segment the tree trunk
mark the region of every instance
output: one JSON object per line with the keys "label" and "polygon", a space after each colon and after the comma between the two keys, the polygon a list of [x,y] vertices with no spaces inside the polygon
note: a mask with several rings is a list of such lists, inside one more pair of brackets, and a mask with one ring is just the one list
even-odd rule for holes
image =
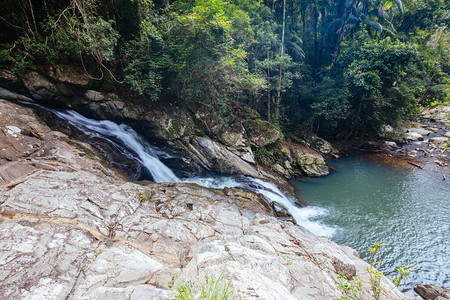
{"label": "tree trunk", "polygon": [[284,0],[283,3],[283,16],[282,31],[281,52],[281,59],[279,69],[279,78],[277,96],[277,100],[275,110],[275,122],[277,122],[278,123],[280,115],[281,96],[282,80],[282,70],[283,72],[282,65],[282,60],[284,56],[284,48],[285,30],[286,10],[286,0]]}

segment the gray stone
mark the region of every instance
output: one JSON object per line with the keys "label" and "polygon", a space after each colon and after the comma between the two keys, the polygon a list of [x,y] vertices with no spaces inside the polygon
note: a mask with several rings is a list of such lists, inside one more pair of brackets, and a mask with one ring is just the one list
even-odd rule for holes
{"label": "gray stone", "polygon": [[104,94],[100,92],[92,90],[88,90],[84,93],[84,97],[89,101],[96,102],[103,102],[106,98]]}
{"label": "gray stone", "polygon": [[296,163],[303,172],[308,176],[324,176],[329,174],[329,169],[325,162],[325,159],[318,153],[311,149],[305,145],[295,144],[291,144],[290,147],[291,153]]}
{"label": "gray stone", "polygon": [[327,141],[315,135],[311,135],[308,140],[309,144],[310,147],[318,152],[323,155],[328,155],[337,158],[338,156],[338,151]]}
{"label": "gray stone", "polygon": [[246,131],[251,141],[251,143],[257,147],[264,147],[268,145],[272,144],[276,142],[283,137],[282,132],[276,126],[269,122],[261,120],[248,120],[243,122]]}
{"label": "gray stone", "polygon": [[385,141],[385,145],[389,147],[394,149],[398,147],[396,143],[393,141]]}
{"label": "gray stone", "polygon": [[408,140],[415,141],[423,141],[423,139],[424,139],[422,135],[416,132],[408,132],[405,134],[405,138]]}
{"label": "gray stone", "polygon": [[3,99],[16,101],[20,101],[19,100],[32,102],[32,99],[20,94],[12,92],[4,88],[0,87],[0,98]]}
{"label": "gray stone", "polygon": [[429,135],[431,132],[431,131],[423,129],[424,128],[409,128],[408,130],[407,128],[407,133],[417,133],[423,136]]}
{"label": "gray stone", "polygon": [[258,177],[260,176],[257,170],[253,166],[246,162],[237,155],[228,150],[225,146],[206,137],[194,137],[186,143],[192,155],[204,165],[207,169],[216,171],[222,174],[245,174],[254,177]]}
{"label": "gray stone", "polygon": [[434,138],[430,138],[428,142],[438,144],[445,143],[450,139],[447,137],[432,137]]}

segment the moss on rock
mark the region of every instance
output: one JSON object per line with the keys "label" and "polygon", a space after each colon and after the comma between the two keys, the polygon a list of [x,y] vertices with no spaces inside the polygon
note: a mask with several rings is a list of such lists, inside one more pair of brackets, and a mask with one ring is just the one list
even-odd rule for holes
{"label": "moss on rock", "polygon": [[283,138],[283,134],[276,126],[269,122],[261,120],[248,120],[243,122],[243,124],[252,144],[257,147],[264,147],[268,145],[272,144]]}

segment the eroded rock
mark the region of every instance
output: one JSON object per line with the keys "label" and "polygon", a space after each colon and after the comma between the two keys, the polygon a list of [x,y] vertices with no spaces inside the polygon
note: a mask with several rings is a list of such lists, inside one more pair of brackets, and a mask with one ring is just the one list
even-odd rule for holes
{"label": "eroded rock", "polygon": [[[65,142],[65,134],[54,134],[42,124],[38,128],[41,145],[34,158],[16,157],[14,161],[0,161],[1,167],[22,163],[37,169],[0,186],[0,278],[2,282],[1,299],[173,299],[172,292],[164,288],[178,277],[198,285],[205,276],[218,276],[221,272],[242,299],[337,299],[342,294],[336,284],[338,274],[355,275],[363,281],[363,298],[370,297],[370,280],[366,270],[367,264],[359,259],[350,248],[339,246],[327,239],[315,237],[289,222],[281,222],[268,214],[268,208],[259,195],[241,190],[216,190],[202,188],[195,184],[175,183],[137,185],[113,176],[115,171],[98,170],[95,158],[85,158],[83,150]],[[384,276],[381,299],[407,299]],[[30,109],[10,105],[10,109],[18,115],[30,115],[30,119],[39,123]],[[19,128],[8,139],[22,138],[25,126],[18,122],[7,124]],[[1,110],[3,121],[6,110]],[[34,167],[38,161],[41,167]]]}

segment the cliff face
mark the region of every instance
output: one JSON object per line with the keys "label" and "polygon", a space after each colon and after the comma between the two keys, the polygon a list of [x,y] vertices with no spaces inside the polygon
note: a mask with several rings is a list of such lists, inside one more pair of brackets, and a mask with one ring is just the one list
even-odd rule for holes
{"label": "cliff face", "polygon": [[[39,120],[31,109],[0,99],[0,210],[0,276],[1,280],[0,299],[171,299],[172,292],[162,287],[173,283],[176,278],[197,283],[205,276],[223,273],[240,299],[338,299],[344,291],[336,285],[339,275],[348,277],[357,276],[363,283],[361,290],[363,299],[371,299],[371,285],[366,263],[359,259],[354,250],[337,245],[329,240],[306,233],[293,223],[280,221],[270,216],[267,205],[261,197],[253,193],[235,189],[213,190],[186,183],[156,184],[138,184],[126,182],[115,170],[105,167],[95,154],[95,150],[85,143],[71,139],[67,135],[53,131]],[[381,277],[382,299],[406,299],[386,278]]]}

